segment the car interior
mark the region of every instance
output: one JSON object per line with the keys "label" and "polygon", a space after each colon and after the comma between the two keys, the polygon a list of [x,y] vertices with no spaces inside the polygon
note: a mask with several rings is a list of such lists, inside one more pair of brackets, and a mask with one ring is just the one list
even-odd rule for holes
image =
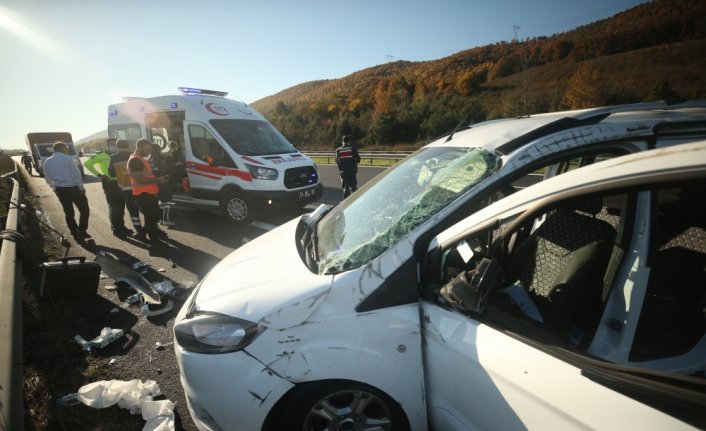
{"label": "car interior", "polygon": [[691,183],[682,187],[661,189],[656,192],[657,208],[653,232],[654,254],[650,256],[651,274],[644,303],[630,357],[633,361],[653,360],[687,353],[701,340],[706,332],[706,209],[702,200],[706,193],[706,183]]}
{"label": "car interior", "polygon": [[[453,309],[494,326],[537,341],[583,353],[587,351],[599,325],[616,278],[617,270],[629,247],[635,225],[637,190],[598,196],[585,196],[529,211],[501,224],[474,231],[445,249],[433,251],[427,256],[423,295],[442,306]],[[700,200],[706,195],[706,182],[651,189],[654,204],[651,212],[650,253],[647,264],[650,268],[649,280],[629,360],[635,362],[685,355],[706,339],[706,212]],[[695,350],[692,360],[703,362],[702,377],[706,362]]]}

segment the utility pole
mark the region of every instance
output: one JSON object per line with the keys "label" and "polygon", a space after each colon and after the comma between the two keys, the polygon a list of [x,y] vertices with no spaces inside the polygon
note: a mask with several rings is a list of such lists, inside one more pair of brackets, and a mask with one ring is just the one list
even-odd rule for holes
{"label": "utility pole", "polygon": [[512,27],[514,35],[513,42],[518,42],[518,33],[520,29],[520,28],[515,22]]}
{"label": "utility pole", "polygon": [[393,55],[387,54],[386,56],[388,63],[393,61],[395,57]]}

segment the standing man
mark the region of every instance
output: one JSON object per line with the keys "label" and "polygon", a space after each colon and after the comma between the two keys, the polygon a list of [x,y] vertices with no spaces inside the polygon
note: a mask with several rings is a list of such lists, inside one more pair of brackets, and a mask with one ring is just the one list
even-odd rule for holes
{"label": "standing man", "polygon": [[132,192],[132,185],[127,170],[127,162],[131,155],[128,142],[122,139],[116,141],[117,153],[110,156],[110,163],[108,167],[109,175],[115,178],[122,198],[122,202],[119,207],[114,209],[118,214],[114,215],[123,221],[124,213],[124,208],[126,208],[130,216],[132,224],[136,232],[142,231],[142,226],[140,218],[138,206]]}
{"label": "standing man", "polygon": [[165,184],[169,177],[164,176],[156,177],[153,172],[149,162],[145,158],[151,156],[151,142],[145,139],[139,139],[136,144],[136,151],[130,156],[127,167],[132,187],[132,192],[137,202],[138,206],[144,217],[144,226],[142,230],[135,235],[135,238],[142,241],[146,241],[148,235],[150,244],[157,244],[164,233],[159,229],[158,225],[161,215],[161,211],[158,203],[157,196],[159,192],[159,184]]}
{"label": "standing man", "polygon": [[360,161],[360,157],[357,150],[352,143],[352,137],[349,135],[343,135],[341,146],[336,149],[336,163],[339,169],[339,173],[341,177],[341,181],[344,199],[357,189],[357,180],[356,176],[357,170],[357,165]]}
{"label": "standing man", "polygon": [[28,172],[31,177],[32,175],[32,159],[30,155],[27,152],[22,156],[21,161],[25,168]]}
{"label": "standing man", "polygon": [[108,206],[109,218],[113,234],[118,237],[123,237],[133,232],[124,225],[124,208],[125,204],[123,196],[116,180],[115,176],[110,174],[109,170],[111,155],[116,152],[115,139],[110,138],[106,142],[106,151],[100,151],[86,161],[84,165],[88,171],[101,179],[102,187],[105,194]]}
{"label": "standing man", "polygon": [[[78,243],[92,237],[86,231],[88,226],[89,214],[89,207],[81,174],[74,158],[68,155],[68,146],[60,140],[53,144],[53,155],[44,162],[44,168],[45,178],[47,182],[55,192],[63,208],[67,225],[71,233]],[[75,220],[74,204],[78,209],[80,214],[78,226]]]}

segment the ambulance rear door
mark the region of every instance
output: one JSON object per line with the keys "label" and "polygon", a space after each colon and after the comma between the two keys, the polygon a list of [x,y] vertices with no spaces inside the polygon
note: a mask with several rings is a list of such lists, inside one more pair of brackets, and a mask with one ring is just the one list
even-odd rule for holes
{"label": "ambulance rear door", "polygon": [[169,152],[168,142],[173,141],[183,144],[183,125],[185,118],[185,111],[174,111],[166,112],[162,111],[147,113],[145,116],[148,138],[154,143],[158,145],[163,153]]}

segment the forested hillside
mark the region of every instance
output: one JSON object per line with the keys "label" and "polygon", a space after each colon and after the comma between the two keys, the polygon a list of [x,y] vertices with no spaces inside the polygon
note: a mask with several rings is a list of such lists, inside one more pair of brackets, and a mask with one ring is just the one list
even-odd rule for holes
{"label": "forested hillside", "polygon": [[343,133],[352,133],[360,144],[373,150],[376,145],[416,146],[451,130],[467,114],[473,123],[488,119],[560,110],[674,98],[706,98],[706,0],[657,0],[628,10],[609,18],[560,34],[521,41],[503,42],[467,50],[435,61],[419,62],[399,61],[369,68],[339,79],[304,83],[255,102],[253,106],[265,115],[298,147],[308,149],[329,147],[336,144]]}

